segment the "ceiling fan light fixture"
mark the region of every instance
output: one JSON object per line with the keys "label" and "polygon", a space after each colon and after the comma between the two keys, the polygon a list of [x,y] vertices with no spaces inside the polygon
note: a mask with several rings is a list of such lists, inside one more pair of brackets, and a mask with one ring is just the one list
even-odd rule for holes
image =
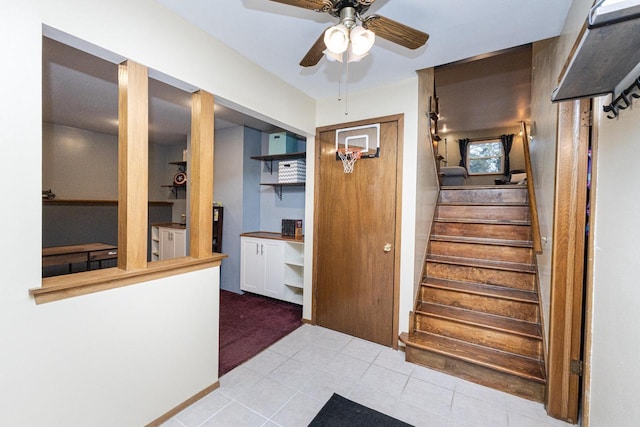
{"label": "ceiling fan light fixture", "polygon": [[349,31],[345,25],[341,24],[336,24],[338,25],[333,26],[326,30],[324,38],[325,45],[330,52],[336,54],[341,54],[345,52],[349,46]]}
{"label": "ceiling fan light fixture", "polygon": [[351,47],[350,51],[352,52],[354,56],[362,58],[366,55],[375,43],[375,34],[371,31],[366,29],[361,26],[356,26],[351,29],[350,35]]}
{"label": "ceiling fan light fixture", "polygon": [[348,54],[348,58],[347,62],[349,63],[354,62],[358,62],[368,55],[368,52],[365,53],[361,55],[358,55],[354,53],[353,49],[349,49]]}
{"label": "ceiling fan light fixture", "polygon": [[344,53],[336,54],[327,49],[326,48],[323,52],[328,60],[331,62],[339,61],[337,62],[343,62],[343,59]]}

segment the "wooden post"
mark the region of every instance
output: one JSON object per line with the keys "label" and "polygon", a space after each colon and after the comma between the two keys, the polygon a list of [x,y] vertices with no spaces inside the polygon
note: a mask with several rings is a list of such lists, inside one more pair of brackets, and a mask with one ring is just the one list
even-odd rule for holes
{"label": "wooden post", "polygon": [[119,65],[119,98],[118,175],[118,267],[125,270],[146,269],[147,261],[148,196],[148,68],[131,61],[126,61]]}
{"label": "wooden post", "polygon": [[213,202],[214,122],[214,98],[212,94],[201,90],[192,94],[192,130],[190,152],[188,168],[190,191],[190,220],[189,225],[190,247],[190,256],[196,258],[204,258],[212,255]]}

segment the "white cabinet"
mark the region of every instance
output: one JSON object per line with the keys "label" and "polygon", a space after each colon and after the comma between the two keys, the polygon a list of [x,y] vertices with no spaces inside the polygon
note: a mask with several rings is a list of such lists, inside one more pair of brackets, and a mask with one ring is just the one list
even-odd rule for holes
{"label": "white cabinet", "polygon": [[152,237],[151,241],[152,249],[151,253],[152,261],[155,261],[180,257],[186,256],[186,229],[181,228],[158,226],[152,226]]}
{"label": "white cabinet", "polygon": [[[302,305],[303,273],[303,242],[291,242],[287,240],[241,236],[241,289],[250,292],[296,303]],[[262,235],[270,233],[255,233]]]}

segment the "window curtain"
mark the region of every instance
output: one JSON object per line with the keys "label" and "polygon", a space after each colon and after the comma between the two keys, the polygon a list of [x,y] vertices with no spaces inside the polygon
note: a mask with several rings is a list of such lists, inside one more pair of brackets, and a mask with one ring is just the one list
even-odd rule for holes
{"label": "window curtain", "polygon": [[507,135],[505,134],[500,137],[503,147],[505,155],[504,171],[504,175],[510,175],[510,165],[509,154],[511,150],[513,142],[514,134],[509,134]]}
{"label": "window curtain", "polygon": [[467,147],[470,141],[469,137],[464,139],[459,139],[458,141],[460,153],[460,157],[461,159],[459,163],[459,166],[467,168],[466,167],[466,163]]}

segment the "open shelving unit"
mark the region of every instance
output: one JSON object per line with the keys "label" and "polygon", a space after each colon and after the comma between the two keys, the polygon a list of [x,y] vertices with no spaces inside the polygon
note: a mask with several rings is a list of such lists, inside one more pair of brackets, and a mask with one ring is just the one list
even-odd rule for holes
{"label": "open shelving unit", "polygon": [[[263,161],[270,173],[273,174],[273,162],[283,160],[306,159],[306,152],[296,152],[294,153],[290,153],[270,155],[252,156],[251,159]],[[276,194],[281,201],[282,199],[283,187],[304,187],[306,183],[304,182],[296,182],[294,183],[261,183],[260,185],[273,187]]]}

